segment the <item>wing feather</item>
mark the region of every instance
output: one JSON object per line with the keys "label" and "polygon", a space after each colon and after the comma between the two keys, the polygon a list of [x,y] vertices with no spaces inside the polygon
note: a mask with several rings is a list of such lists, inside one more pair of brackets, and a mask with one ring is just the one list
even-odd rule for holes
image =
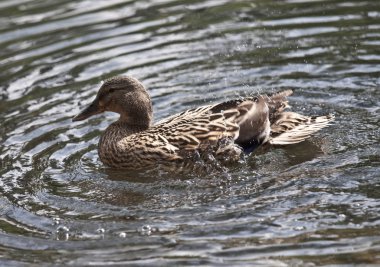
{"label": "wing feather", "polygon": [[212,108],[216,105],[209,105],[193,109],[191,109],[160,121],[154,126],[149,129],[146,134],[148,133],[153,135],[159,132],[159,134],[165,136],[169,143],[177,147],[181,147],[185,150],[195,150],[201,148],[206,143],[215,142],[224,137],[236,136],[239,128],[237,124],[234,121],[239,112],[233,110],[229,110],[225,112],[212,112]]}
{"label": "wing feather", "polygon": [[334,120],[334,116],[332,115],[313,117],[309,117],[305,116],[292,112],[283,112],[275,123],[271,125],[271,137],[269,143],[273,145],[285,145],[298,143],[303,141],[319,130],[327,126]]}

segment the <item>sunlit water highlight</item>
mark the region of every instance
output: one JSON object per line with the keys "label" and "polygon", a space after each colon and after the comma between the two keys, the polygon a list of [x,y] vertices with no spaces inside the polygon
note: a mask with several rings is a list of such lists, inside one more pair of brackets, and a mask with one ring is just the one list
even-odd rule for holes
{"label": "sunlit water highlight", "polygon": [[[7,0],[0,3],[0,151],[1,155],[0,204],[0,265],[9,266],[46,263],[72,265],[133,264],[160,265],[297,266],[367,264],[380,265],[380,129],[380,1],[325,1],[188,1],[184,0],[140,1],[55,1]],[[100,133],[117,117],[112,114],[104,114],[84,122],[74,123],[70,119],[93,98],[101,81],[117,74],[131,74],[143,81],[152,96],[156,120],[192,107],[258,92],[272,92],[290,88],[296,92],[290,99],[293,109],[301,113],[317,115],[335,113],[336,123],[306,142],[289,147],[260,151],[226,172],[202,177],[191,177],[127,173],[104,168],[97,155],[96,146]]]}

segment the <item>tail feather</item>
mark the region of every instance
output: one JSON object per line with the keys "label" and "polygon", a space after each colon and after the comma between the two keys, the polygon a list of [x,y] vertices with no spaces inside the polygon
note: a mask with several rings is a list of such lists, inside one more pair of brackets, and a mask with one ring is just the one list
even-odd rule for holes
{"label": "tail feather", "polygon": [[303,141],[308,138],[313,134],[323,128],[327,126],[334,120],[334,116],[332,115],[313,117],[304,116],[293,112],[283,112],[276,121],[276,122],[271,125],[271,135],[269,143],[273,145],[285,145],[298,143]]}

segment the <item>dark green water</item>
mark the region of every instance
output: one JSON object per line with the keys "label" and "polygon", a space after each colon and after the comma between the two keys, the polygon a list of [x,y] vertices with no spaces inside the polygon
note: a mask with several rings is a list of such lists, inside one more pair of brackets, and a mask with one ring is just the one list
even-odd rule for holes
{"label": "dark green water", "polygon": [[[380,266],[380,1],[307,0],[199,1],[130,1],[112,0],[90,1],[58,1],[2,0],[0,4],[0,174],[0,266],[83,265],[134,265],[299,266],[349,266],[357,264]],[[207,177],[152,176],[140,175],[105,169],[97,157],[96,146],[101,131],[117,118],[114,114],[104,114],[84,122],[72,123],[71,118],[93,98],[101,81],[116,74],[132,74],[144,82],[152,96],[156,119],[196,106],[257,92],[270,92],[291,88],[296,92],[290,99],[294,110],[307,114],[320,115],[334,112],[336,123],[306,142],[249,156],[244,163],[224,173]]]}

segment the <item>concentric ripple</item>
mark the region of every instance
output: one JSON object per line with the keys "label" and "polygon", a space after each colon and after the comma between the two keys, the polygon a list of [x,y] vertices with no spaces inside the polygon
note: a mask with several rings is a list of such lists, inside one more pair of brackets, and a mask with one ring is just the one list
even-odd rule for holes
{"label": "concentric ripple", "polygon": [[[380,119],[380,1],[320,0],[316,1],[162,0],[41,1],[33,0],[5,0],[0,3],[0,174],[0,265],[13,266],[49,264],[74,266],[130,264],[143,265],[292,266],[380,264]],[[104,168],[97,155],[97,142],[102,131],[118,117],[114,114],[103,114],[82,122],[73,123],[71,118],[92,100],[102,80],[118,74],[131,74],[142,80],[152,96],[156,120],[192,107],[259,92],[270,92],[291,88],[296,92],[290,99],[293,110],[312,115],[335,113],[336,123],[308,141],[289,147],[261,151],[249,156],[240,165],[220,173],[199,177],[162,174],[132,173]]]}

